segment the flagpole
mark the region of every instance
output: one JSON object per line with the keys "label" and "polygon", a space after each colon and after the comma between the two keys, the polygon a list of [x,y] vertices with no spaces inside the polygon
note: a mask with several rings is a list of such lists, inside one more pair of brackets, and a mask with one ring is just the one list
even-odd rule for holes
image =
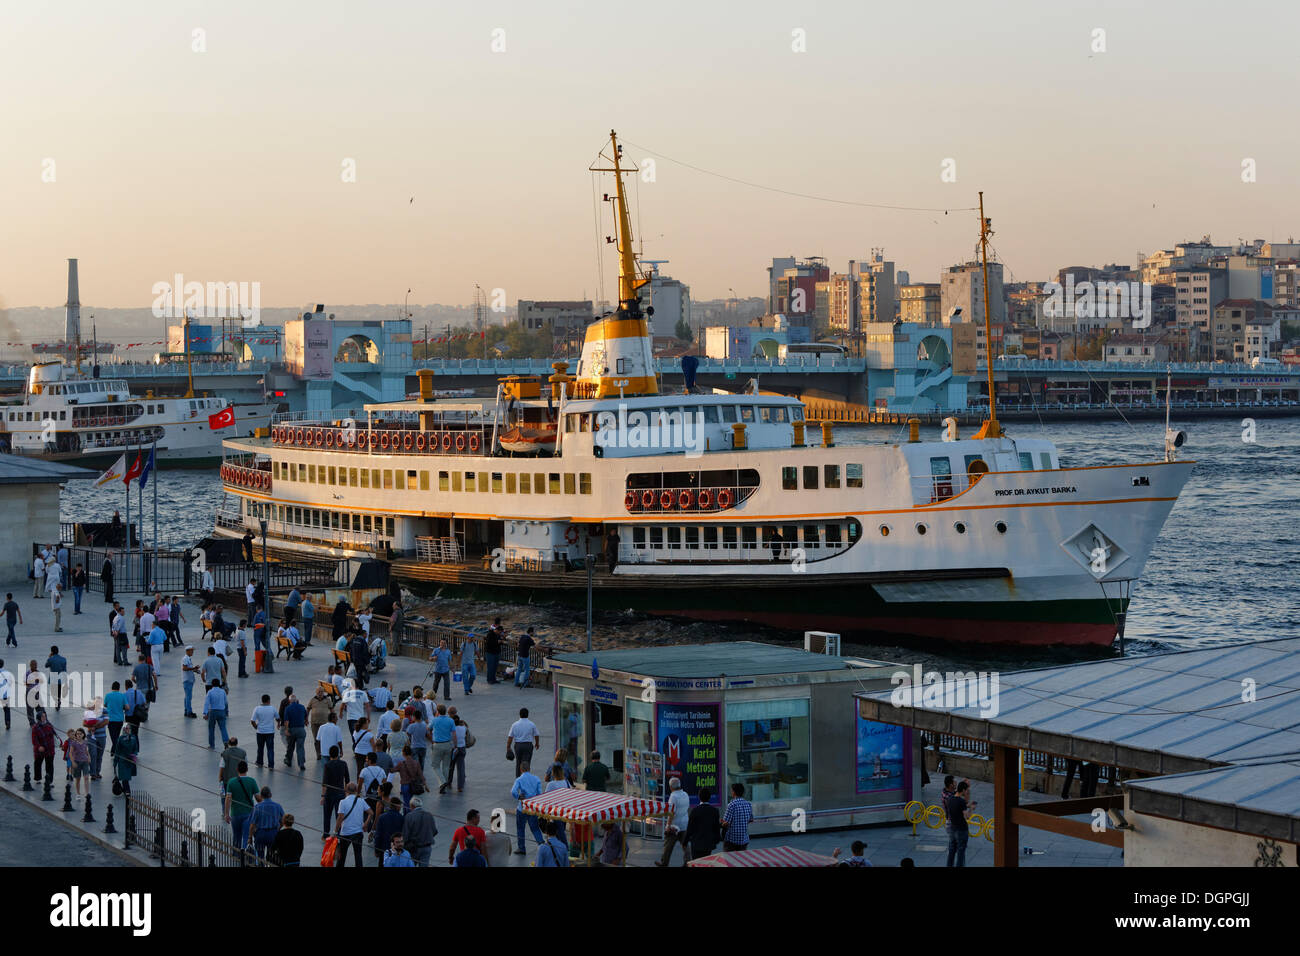
{"label": "flagpole", "polygon": [[[129,480],[124,482],[126,494],[126,512],[125,539],[123,553],[123,567],[126,573],[125,578],[125,590],[129,593],[131,570],[131,518],[130,507]],[[124,455],[124,475],[129,473],[129,464],[126,464],[126,459]],[[126,454],[129,455],[129,447]]]}
{"label": "flagpole", "polygon": [[[144,538],[142,533],[140,543],[140,555],[141,581],[142,593],[147,595],[149,592],[147,589],[148,583],[146,574]],[[144,524],[143,501],[143,488],[140,483],[138,474],[136,478],[137,483],[140,519],[141,519],[142,529]],[[143,450],[141,445],[138,451],[138,455],[137,460],[141,459]]]}
{"label": "flagpole", "polygon": [[153,483],[154,540],[154,562],[156,567],[158,559],[158,498],[156,448],[156,438],[152,444],[151,455],[151,479]]}

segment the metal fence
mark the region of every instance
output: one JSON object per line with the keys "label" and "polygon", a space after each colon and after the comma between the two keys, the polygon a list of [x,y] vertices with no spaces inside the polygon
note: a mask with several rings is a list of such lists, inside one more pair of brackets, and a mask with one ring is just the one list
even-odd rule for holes
{"label": "metal fence", "polygon": [[126,846],[139,846],[163,866],[226,867],[249,866],[260,867],[279,866],[272,852],[267,859],[260,858],[250,850],[242,850],[236,846],[231,827],[223,822],[214,827],[206,825],[206,820],[185,809],[163,807],[145,791],[130,793],[127,798]]}
{"label": "metal fence", "polygon": [[[987,760],[991,759],[988,741],[948,734],[938,734],[938,751]],[[1024,765],[1026,769],[1040,770],[1049,775],[1067,773],[1067,758],[1040,751],[1023,750]],[[1118,769],[1112,765],[1106,765],[1101,770],[1101,777],[1111,786],[1117,786],[1119,781]],[[930,735],[932,742],[935,735]]]}

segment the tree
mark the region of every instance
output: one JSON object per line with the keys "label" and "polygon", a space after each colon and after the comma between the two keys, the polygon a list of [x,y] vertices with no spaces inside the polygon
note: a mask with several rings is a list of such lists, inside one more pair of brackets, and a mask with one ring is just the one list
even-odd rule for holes
{"label": "tree", "polygon": [[689,324],[684,318],[678,320],[675,327],[675,335],[678,340],[688,343],[693,342],[694,336]]}

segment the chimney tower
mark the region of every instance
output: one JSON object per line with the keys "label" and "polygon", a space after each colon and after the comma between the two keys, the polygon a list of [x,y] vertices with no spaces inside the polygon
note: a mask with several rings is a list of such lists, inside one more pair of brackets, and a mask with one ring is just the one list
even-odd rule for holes
{"label": "chimney tower", "polygon": [[76,361],[80,335],[80,310],[77,259],[71,257],[68,261],[68,275],[64,343],[70,360]]}

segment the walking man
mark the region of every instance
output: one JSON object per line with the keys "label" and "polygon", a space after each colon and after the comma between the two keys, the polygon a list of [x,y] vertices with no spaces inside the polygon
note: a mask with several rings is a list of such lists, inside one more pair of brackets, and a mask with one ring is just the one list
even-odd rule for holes
{"label": "walking man", "polygon": [[483,647],[485,663],[486,682],[490,685],[498,684],[497,673],[501,650],[501,642],[504,636],[499,616],[485,636]]}
{"label": "walking man", "polygon": [[45,663],[46,668],[50,674],[55,696],[55,711],[60,711],[63,694],[63,689],[66,681],[67,665],[66,658],[59,654],[58,646],[51,646],[50,655]]}
{"label": "walking man", "polygon": [[46,568],[46,562],[40,554],[37,554],[33,560],[33,578],[34,582],[33,597],[38,599],[44,597],[44,592]]}
{"label": "walking man", "polygon": [[273,769],[275,760],[274,753],[274,743],[277,726],[279,722],[277,709],[271,704],[270,694],[262,694],[261,703],[253,712],[250,722],[255,731],[257,741],[256,764],[259,768],[263,767],[263,752],[266,757],[266,766]]}
{"label": "walking man", "polygon": [[87,576],[82,563],[77,563],[71,577],[71,584],[74,597],[74,615],[79,615],[82,613],[81,608],[82,597],[87,586]]}
{"label": "walking man", "polygon": [[516,663],[515,686],[519,688],[528,686],[530,678],[531,652],[536,643],[533,627],[529,627],[526,633],[519,639],[516,650]]}
{"label": "walking man", "polygon": [[289,701],[284,710],[282,721],[286,731],[286,752],[284,761],[285,767],[290,767],[296,751],[299,769],[305,771],[306,767],[305,755],[306,727],[308,716],[307,710],[294,695],[290,695]]}
{"label": "walking man", "polygon": [[240,761],[237,766],[237,776],[227,781],[223,813],[224,821],[231,825],[236,847],[242,850],[247,846],[250,820],[259,789],[255,780],[247,775],[249,770],[247,761]]}
{"label": "walking man", "polygon": [[450,693],[451,673],[450,667],[451,653],[446,638],[440,640],[439,645],[430,655],[430,659],[433,663],[434,681],[430,699],[436,699],[440,681],[444,687],[445,700],[450,701],[451,697]]}
{"label": "walking man", "polygon": [[3,606],[7,628],[6,646],[18,646],[14,629],[16,624],[23,624],[20,607],[15,601],[12,593],[6,593],[6,602]]}
{"label": "walking man", "polygon": [[204,716],[208,721],[208,729],[209,749],[215,749],[215,732],[219,727],[224,747],[229,743],[229,737],[227,733],[226,722],[228,710],[228,697],[219,682],[214,680],[211,684],[204,701]]}
{"label": "walking man", "polygon": [[536,724],[529,719],[527,707],[519,710],[519,718],[510,728],[507,739],[507,758],[514,757],[517,776],[523,772],[523,767],[529,763],[535,750],[540,747],[540,735]]}

